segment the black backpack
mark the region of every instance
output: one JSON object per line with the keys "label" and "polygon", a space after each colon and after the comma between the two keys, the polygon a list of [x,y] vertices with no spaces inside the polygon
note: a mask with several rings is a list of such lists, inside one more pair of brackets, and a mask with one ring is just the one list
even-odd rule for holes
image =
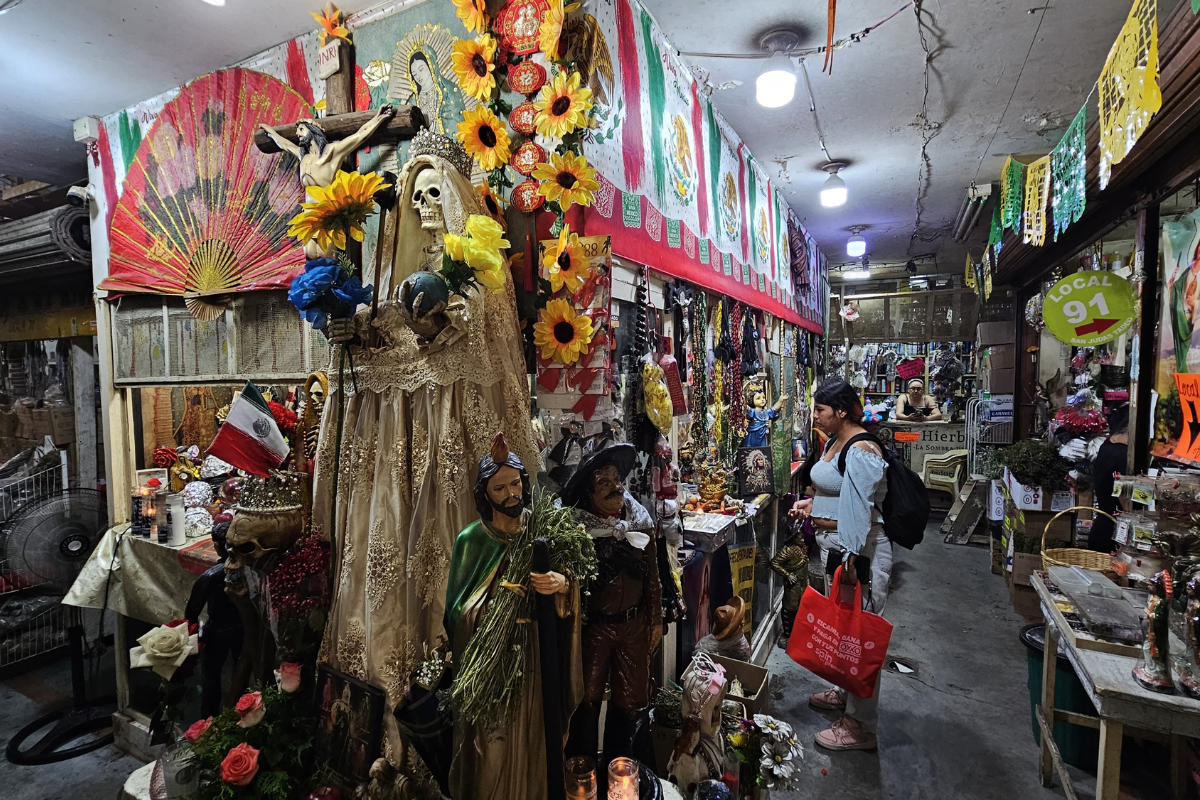
{"label": "black backpack", "polygon": [[891,542],[910,550],[923,541],[924,530],[930,518],[930,505],[926,488],[920,476],[910,469],[903,459],[881,443],[875,436],[868,432],[852,437],[843,448],[839,456],[838,467],[840,475],[845,473],[847,450],[859,441],[870,441],[878,446],[887,465],[887,493],[882,505],[882,511],[884,532]]}

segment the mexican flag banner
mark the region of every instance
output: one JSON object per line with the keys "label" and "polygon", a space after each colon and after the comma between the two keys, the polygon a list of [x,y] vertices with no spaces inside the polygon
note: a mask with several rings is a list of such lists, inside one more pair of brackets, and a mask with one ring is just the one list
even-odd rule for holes
{"label": "mexican flag banner", "polygon": [[277,468],[288,458],[290,447],[278,427],[266,401],[253,383],[248,381],[240,394],[233,402],[226,418],[208,449],[207,453],[223,460],[237,468],[261,477],[267,477],[269,470]]}

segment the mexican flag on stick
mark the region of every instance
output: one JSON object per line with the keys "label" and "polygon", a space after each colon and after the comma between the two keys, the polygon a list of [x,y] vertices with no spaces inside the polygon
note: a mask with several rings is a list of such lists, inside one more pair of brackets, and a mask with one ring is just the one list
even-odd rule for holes
{"label": "mexican flag on stick", "polygon": [[237,468],[261,477],[267,477],[269,470],[278,468],[288,457],[291,448],[280,431],[266,402],[255,385],[248,381],[239,396],[233,401],[226,419],[208,449],[207,453],[223,460]]}

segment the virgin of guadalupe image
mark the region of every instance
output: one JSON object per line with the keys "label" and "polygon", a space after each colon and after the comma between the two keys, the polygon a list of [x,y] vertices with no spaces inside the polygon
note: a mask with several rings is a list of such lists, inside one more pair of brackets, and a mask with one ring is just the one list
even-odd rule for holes
{"label": "virgin of guadalupe image", "polygon": [[444,126],[441,118],[442,90],[427,56],[424,51],[416,49],[409,60],[409,81],[412,93],[412,103],[420,107],[427,121],[435,132],[444,134]]}

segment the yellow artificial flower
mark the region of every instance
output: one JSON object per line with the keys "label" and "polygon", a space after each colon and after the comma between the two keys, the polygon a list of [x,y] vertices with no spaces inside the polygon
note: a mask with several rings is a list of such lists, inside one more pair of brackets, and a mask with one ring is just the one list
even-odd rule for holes
{"label": "yellow artificial flower", "polygon": [[363,224],[375,208],[374,195],[388,186],[380,175],[373,173],[346,172],[339,170],[332,184],[326,187],[312,186],[307,189],[312,201],[301,204],[304,210],[290,220],[288,234],[295,237],[304,245],[315,237],[319,247],[326,250],[332,247],[345,250],[347,234],[358,242],[364,239]]}
{"label": "yellow artificial flower", "polygon": [[560,137],[578,128],[586,127],[589,113],[593,107],[592,92],[589,88],[581,87],[582,75],[576,71],[568,76],[560,72],[552,81],[543,87],[540,100],[533,104],[538,112],[535,118],[536,129],[539,134],[549,137]]}
{"label": "yellow artificial flower", "polygon": [[467,39],[459,40],[454,44],[452,57],[453,67],[458,83],[466,93],[484,102],[489,98],[496,86],[494,71],[496,67],[494,60],[498,44],[494,37],[488,34],[484,34],[476,39]]}
{"label": "yellow artificial flower", "polygon": [[452,260],[459,261],[463,261],[465,257],[464,255],[465,237],[449,233],[445,233],[443,237],[444,251]]}
{"label": "yellow artificial flower", "polygon": [[531,176],[542,182],[538,190],[549,202],[558,201],[561,208],[565,212],[573,202],[585,207],[591,205],[594,198],[593,193],[601,187],[595,177],[595,170],[588,165],[585,158],[568,152],[564,156],[553,152],[549,157],[549,161],[538,165]]}
{"label": "yellow artificial flower", "polygon": [[493,266],[487,269],[475,269],[475,276],[479,283],[492,293],[499,293],[505,290],[507,279],[507,275],[504,269],[503,261],[497,257]]}
{"label": "yellow artificial flower", "polygon": [[502,259],[499,253],[468,239],[464,247],[464,262],[477,272],[498,269],[502,264]]}
{"label": "yellow artificial flower", "polygon": [[453,0],[457,15],[462,21],[469,32],[484,32],[488,26],[486,10],[486,0]]}
{"label": "yellow artificial flower", "polygon": [[342,25],[342,12],[331,3],[327,3],[323,12],[310,12],[311,16],[316,20],[321,27],[320,34],[320,43],[323,48],[330,38],[342,39],[348,43],[351,41],[349,30]]}
{"label": "yellow artificial flower", "polygon": [[490,171],[507,164],[510,157],[510,142],[505,126],[488,107],[481,107],[476,109],[464,111],[464,121],[458,124],[458,138],[463,144],[468,153],[473,156],[484,170]]}
{"label": "yellow artificial flower", "polygon": [[500,249],[510,247],[511,243],[503,238],[505,231],[497,222],[488,216],[480,215],[472,215],[468,218],[465,228],[467,233],[476,245],[498,252]]}
{"label": "yellow artificial flower", "polygon": [[578,234],[570,232],[569,225],[564,225],[557,242],[547,247],[543,259],[543,264],[552,286],[552,291],[557,292],[565,286],[569,292],[573,294],[578,291],[590,276],[590,261],[586,256]]}
{"label": "yellow artificial flower", "polygon": [[569,301],[562,299],[551,299],[539,314],[539,321],[534,324],[534,343],[541,348],[542,358],[561,364],[568,365],[578,362],[583,353],[588,351],[593,335],[592,321],[589,317],[577,314]]}
{"label": "yellow artificial flower", "polygon": [[564,27],[566,14],[580,7],[578,2],[565,6],[563,0],[550,0],[549,8],[545,14],[539,30],[539,47],[550,62],[560,59],[560,42]]}
{"label": "yellow artificial flower", "polygon": [[489,216],[493,219],[506,231],[507,229],[507,221],[504,215],[504,204],[497,196],[493,194],[490,187],[485,183],[475,187],[478,194]]}

